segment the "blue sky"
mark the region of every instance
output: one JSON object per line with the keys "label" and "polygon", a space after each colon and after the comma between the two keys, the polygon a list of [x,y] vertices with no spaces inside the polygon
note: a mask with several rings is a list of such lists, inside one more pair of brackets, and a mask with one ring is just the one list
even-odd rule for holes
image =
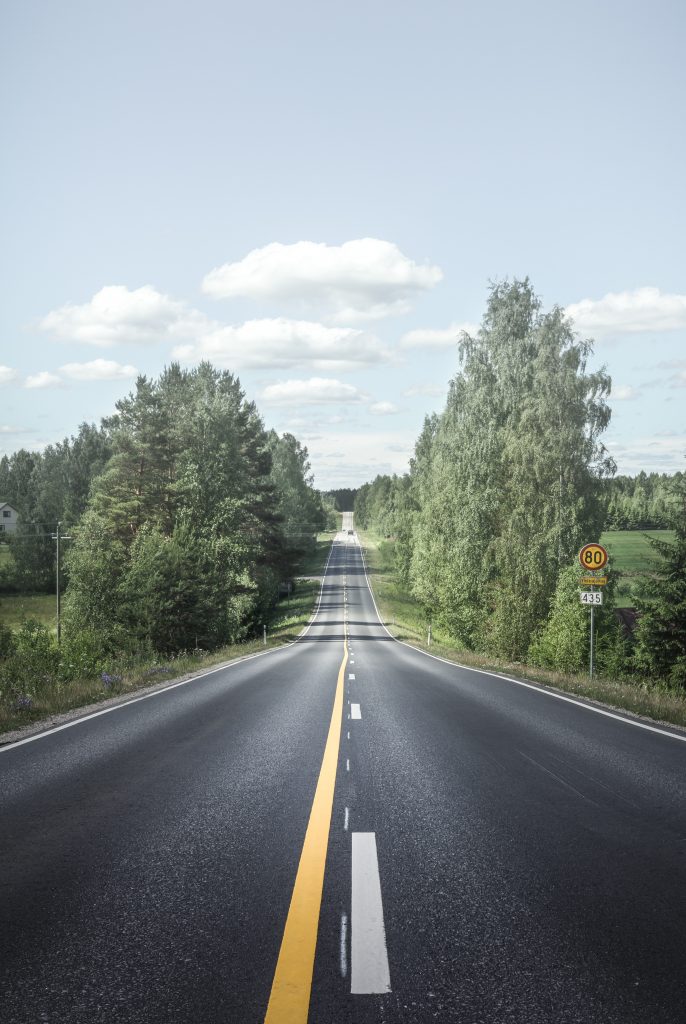
{"label": "blue sky", "polygon": [[544,305],[567,307],[582,335],[596,338],[594,365],[606,364],[613,379],[612,424],[605,438],[622,472],[681,470],[686,449],[686,288],[684,190],[685,6],[677,2],[403,2],[293,3],[150,0],[64,0],[59,5],[27,0],[3,7],[0,30],[2,166],[2,323],[0,329],[0,451],[42,447],[109,413],[140,372],[155,376],[174,358],[190,366],[202,356],[236,372],[270,427],[293,432],[308,445],[318,487],[356,485],[380,472],[403,471],[426,413],[442,407],[449,379],[458,370],[455,333],[483,315],[490,279],[529,276]]}

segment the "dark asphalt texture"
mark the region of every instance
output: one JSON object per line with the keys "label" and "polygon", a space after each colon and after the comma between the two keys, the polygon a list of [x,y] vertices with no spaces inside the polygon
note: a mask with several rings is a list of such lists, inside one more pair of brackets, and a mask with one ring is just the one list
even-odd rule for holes
{"label": "dark asphalt texture", "polygon": [[[0,1021],[4,1024],[47,1021],[224,1024],[263,1020],[327,733],[343,646],[343,569],[347,567],[350,644],[356,679],[346,684],[346,701],[309,1018],[315,1024],[442,1021],[457,1024],[621,1024],[682,1024],[686,1019],[686,744],[497,677],[445,664],[393,641],[378,623],[357,544],[345,533],[334,546],[316,622],[297,645],[231,666],[0,754]],[[350,915],[351,831],[376,833],[392,991],[386,995],[352,996],[340,966],[341,914]],[[348,721],[350,699],[361,704],[362,720]]]}

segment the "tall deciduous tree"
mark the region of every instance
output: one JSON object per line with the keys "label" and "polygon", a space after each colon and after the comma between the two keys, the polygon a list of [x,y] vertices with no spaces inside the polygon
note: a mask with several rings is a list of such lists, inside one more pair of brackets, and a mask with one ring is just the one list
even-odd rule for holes
{"label": "tall deciduous tree", "polygon": [[605,371],[587,372],[591,343],[578,340],[560,308],[545,314],[527,279],[493,285],[482,326],[475,338],[464,334],[458,346],[462,367],[451,383],[446,409],[437,423],[428,460],[417,476],[418,507],[411,572],[415,593],[463,643],[514,657],[524,656],[536,626],[547,615],[559,572],[582,541],[599,535],[604,511],[597,497],[597,479],[614,468],[599,438],[611,415],[604,399],[611,385]]}

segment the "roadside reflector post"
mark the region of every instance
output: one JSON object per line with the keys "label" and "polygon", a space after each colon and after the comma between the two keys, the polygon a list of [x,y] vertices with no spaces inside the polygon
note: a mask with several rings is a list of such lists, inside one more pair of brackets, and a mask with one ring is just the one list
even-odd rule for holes
{"label": "roadside reflector post", "polygon": [[263,645],[266,646],[267,644],[267,629],[266,624],[263,624]]}
{"label": "roadside reflector post", "polygon": [[430,622],[428,628],[427,646],[431,646],[432,640],[432,626]]}

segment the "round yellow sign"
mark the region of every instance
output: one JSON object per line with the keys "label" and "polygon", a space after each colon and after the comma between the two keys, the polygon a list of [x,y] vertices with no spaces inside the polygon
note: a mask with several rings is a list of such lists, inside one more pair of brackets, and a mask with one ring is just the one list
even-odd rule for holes
{"label": "round yellow sign", "polygon": [[583,568],[587,570],[600,570],[606,566],[608,559],[608,552],[604,547],[596,543],[591,543],[584,546],[579,553],[579,561]]}

